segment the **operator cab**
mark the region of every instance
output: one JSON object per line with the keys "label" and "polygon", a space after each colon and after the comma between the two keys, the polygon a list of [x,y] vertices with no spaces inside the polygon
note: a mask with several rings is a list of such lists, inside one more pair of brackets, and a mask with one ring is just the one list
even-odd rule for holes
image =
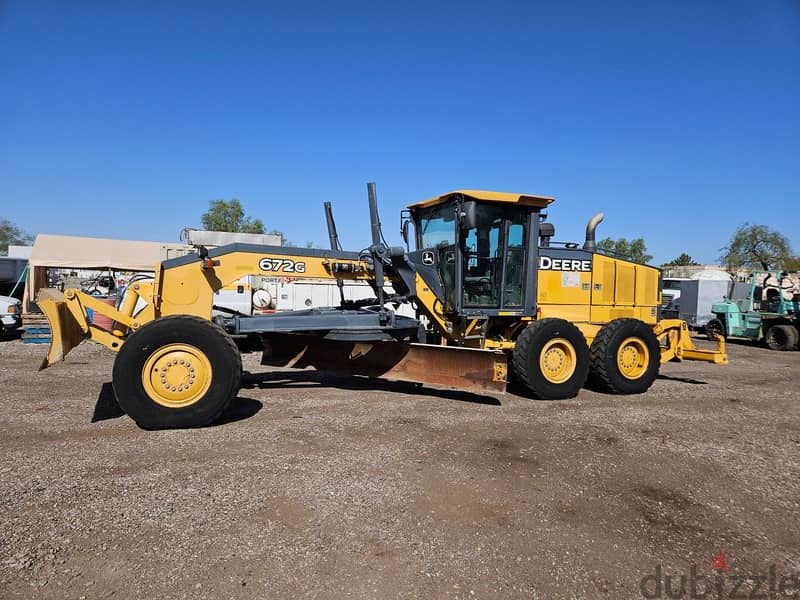
{"label": "operator cab", "polygon": [[[536,267],[538,260],[538,239],[540,234],[549,239],[552,234],[552,225],[540,223],[544,216],[540,211],[554,201],[546,197],[463,189],[409,206],[409,215],[416,232],[417,262],[435,271],[441,284],[441,299],[445,312],[463,315],[531,315],[536,311]],[[420,275],[430,283],[423,270]]]}

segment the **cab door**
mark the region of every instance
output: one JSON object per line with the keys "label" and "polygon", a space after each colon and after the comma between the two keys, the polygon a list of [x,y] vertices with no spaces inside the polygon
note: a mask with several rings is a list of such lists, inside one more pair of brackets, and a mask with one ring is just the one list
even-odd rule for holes
{"label": "cab door", "polygon": [[460,244],[461,254],[460,269],[462,294],[461,307],[465,312],[494,313],[507,310],[520,311],[524,303],[527,260],[527,246],[530,211],[490,204],[481,204],[476,207],[475,227],[461,230]]}

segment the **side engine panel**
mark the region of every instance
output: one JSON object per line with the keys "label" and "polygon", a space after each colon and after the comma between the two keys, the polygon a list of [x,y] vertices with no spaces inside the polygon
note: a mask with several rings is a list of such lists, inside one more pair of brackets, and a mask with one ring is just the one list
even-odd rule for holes
{"label": "side engine panel", "polygon": [[593,254],[593,268],[591,321],[604,323],[615,319],[628,317],[638,319],[646,323],[656,323],[658,319],[659,295],[659,270],[653,267],[613,258],[599,254]]}
{"label": "side engine panel", "polygon": [[618,318],[631,317],[650,324],[658,322],[659,295],[659,269],[578,249],[564,249],[540,248],[537,301],[541,317],[559,317],[575,322],[605,323]]}

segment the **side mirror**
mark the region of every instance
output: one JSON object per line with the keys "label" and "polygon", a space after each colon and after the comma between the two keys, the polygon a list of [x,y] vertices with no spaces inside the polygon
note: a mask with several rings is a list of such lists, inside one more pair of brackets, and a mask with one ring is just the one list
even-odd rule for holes
{"label": "side mirror", "polygon": [[401,235],[406,245],[406,248],[409,249],[409,226],[410,220],[404,220],[401,225]]}
{"label": "side mirror", "polygon": [[544,248],[550,246],[550,240],[555,234],[555,228],[553,224],[548,222],[542,222],[539,226],[540,246]]}
{"label": "side mirror", "polygon": [[459,224],[460,230],[467,230],[475,228],[477,224],[477,203],[474,201],[466,201],[461,206]]}

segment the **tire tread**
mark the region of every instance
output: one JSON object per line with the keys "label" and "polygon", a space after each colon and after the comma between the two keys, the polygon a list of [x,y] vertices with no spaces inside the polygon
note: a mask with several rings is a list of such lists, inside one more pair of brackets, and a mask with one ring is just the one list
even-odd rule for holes
{"label": "tire tread", "polygon": [[[232,371],[229,389],[225,402],[220,402],[213,412],[206,415],[202,422],[193,423],[185,426],[191,427],[207,425],[220,418],[230,406],[231,402],[238,392],[241,386],[242,368],[242,361],[240,352],[234,341],[228,333],[214,322],[194,315],[171,315],[151,321],[129,336],[127,343],[136,336],[158,324],[162,324],[168,320],[173,323],[187,323],[204,328],[212,335],[218,336],[224,343],[228,352],[233,359],[234,365]],[[157,429],[165,426],[152,419],[140,418],[135,420],[141,427],[149,429]],[[115,387],[115,393],[119,401],[119,395]],[[174,427],[170,423],[167,427]],[[212,364],[212,369],[216,366]]]}
{"label": "tire tread", "polygon": [[[588,382],[590,387],[598,391],[614,394],[642,393],[628,391],[618,382],[618,377],[623,377],[615,371],[616,359],[616,352],[613,362],[609,357],[610,346],[623,329],[641,329],[641,325],[648,328],[652,337],[649,349],[652,354],[653,348],[652,340],[655,336],[646,324],[636,319],[630,318],[620,318],[607,323],[598,333],[594,339],[590,348],[590,373]],[[657,377],[657,368],[651,379]],[[658,353],[654,360],[659,360]],[[650,388],[652,381],[645,388]],[[654,345],[658,345],[657,338]]]}
{"label": "tire tread", "polygon": [[[573,324],[563,319],[553,318],[544,318],[533,322],[521,332],[517,339],[511,360],[514,373],[524,387],[527,393],[537,399],[550,400],[571,398],[577,394],[585,382],[588,371],[588,347],[580,330]],[[544,390],[543,386],[547,385],[537,379],[538,370],[532,365],[538,365],[539,357],[533,348],[540,340],[546,329],[557,325],[562,327],[567,334],[574,337],[574,344],[577,355],[576,374],[577,379],[559,384],[560,390],[554,393],[554,390]]]}
{"label": "tire tread", "polygon": [[[778,323],[770,327],[765,334],[765,343],[770,349],[778,351],[786,351],[795,349],[798,345],[798,338],[800,338],[800,333],[795,326],[787,323]],[[785,337],[785,343],[775,340],[770,334],[774,331],[782,331]]]}

